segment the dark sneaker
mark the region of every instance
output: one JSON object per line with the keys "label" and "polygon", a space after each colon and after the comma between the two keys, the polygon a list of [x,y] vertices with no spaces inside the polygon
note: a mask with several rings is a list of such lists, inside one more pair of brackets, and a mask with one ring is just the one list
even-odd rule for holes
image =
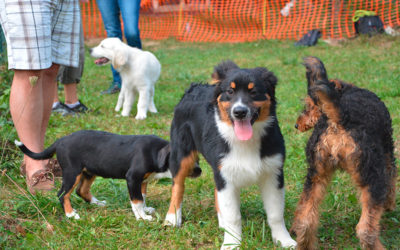
{"label": "dark sneaker", "polygon": [[113,83],[107,90],[101,92],[101,95],[108,94],[114,94],[119,92],[120,91],[120,87],[117,83]]}
{"label": "dark sneaker", "polygon": [[68,108],[71,110],[76,113],[83,113],[88,112],[89,109],[79,100],[79,105],[76,106],[72,108]]}
{"label": "dark sneaker", "polygon": [[64,104],[60,102],[56,105],[56,106],[52,108],[52,112],[57,113],[59,113],[64,116],[70,115],[74,115],[76,113],[73,111],[68,107]]}

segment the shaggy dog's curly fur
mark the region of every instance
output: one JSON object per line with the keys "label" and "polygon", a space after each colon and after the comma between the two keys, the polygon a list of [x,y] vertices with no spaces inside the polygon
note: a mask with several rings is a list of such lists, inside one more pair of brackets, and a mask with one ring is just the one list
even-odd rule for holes
{"label": "shaggy dog's curly fur", "polygon": [[294,222],[291,231],[296,234],[299,249],[316,249],[316,234],[318,223],[318,207],[323,198],[326,188],[335,170],[342,169],[349,173],[360,192],[360,201],[362,208],[361,217],[356,229],[361,245],[364,249],[385,249],[379,239],[379,221],[384,210],[393,210],[395,206],[395,186],[397,171],[395,164],[394,149],[390,114],[382,101],[372,92],[338,80],[329,81],[323,64],[317,57],[306,57],[304,61],[308,83],[308,95],[306,99],[306,110],[299,116],[296,126],[301,132],[314,127],[314,130],[307,144],[306,153],[309,166],[303,192],[296,210]]}

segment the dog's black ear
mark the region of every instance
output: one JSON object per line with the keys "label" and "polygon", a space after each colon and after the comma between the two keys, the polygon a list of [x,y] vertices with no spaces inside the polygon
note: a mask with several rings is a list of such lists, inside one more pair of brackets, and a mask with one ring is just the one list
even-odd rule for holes
{"label": "dog's black ear", "polygon": [[170,153],[171,147],[170,149],[170,144],[169,144],[165,146],[160,150],[159,150],[157,158],[159,169],[163,171],[160,172],[165,172],[169,167],[169,159]]}
{"label": "dog's black ear", "polygon": [[222,61],[221,63],[214,67],[214,71],[211,76],[213,80],[212,83],[219,83],[225,79],[228,71],[232,70],[233,69],[239,69],[239,68],[234,62],[230,60],[225,60],[227,61]]}
{"label": "dog's black ear", "polygon": [[274,73],[270,71],[265,68],[256,68],[256,70],[259,70],[261,77],[261,79],[264,84],[267,88],[269,94],[271,98],[274,98],[275,96],[275,90],[278,80]]}

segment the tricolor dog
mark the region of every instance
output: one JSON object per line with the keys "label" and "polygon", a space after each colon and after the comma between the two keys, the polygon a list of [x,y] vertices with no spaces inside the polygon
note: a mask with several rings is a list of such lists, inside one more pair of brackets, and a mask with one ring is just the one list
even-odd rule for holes
{"label": "tricolor dog", "polygon": [[284,140],[279,128],[276,112],[275,87],[278,81],[273,73],[264,68],[241,69],[231,61],[226,61],[216,66],[213,75],[216,85],[200,84],[192,84],[175,108],[170,135],[171,139],[170,168],[173,178],[172,196],[169,209],[165,221],[166,225],[180,226],[182,222],[182,204],[185,178],[191,173],[194,167],[199,153],[203,155],[213,170],[216,187],[215,192],[216,205],[220,227],[225,229],[223,249],[235,248],[240,245],[242,230],[240,208],[240,189],[256,183],[260,189],[272,234],[273,241],[280,244],[284,247],[295,247],[296,243],[289,235],[284,222],[284,181],[283,168],[285,156]]}
{"label": "tricolor dog", "polygon": [[[78,195],[83,199],[88,202],[102,206],[106,205],[105,201],[100,201],[91,194],[90,188],[96,177],[100,176],[105,178],[126,179],[131,202],[132,211],[137,219],[151,220],[153,216],[149,215],[155,212],[154,208],[146,207],[145,200],[148,181],[154,178],[172,177],[169,170],[169,163],[170,149],[169,142],[153,135],[119,135],[101,131],[81,130],[59,139],[41,153],[33,153],[26,146],[20,142],[16,141],[16,145],[21,149],[24,154],[34,159],[50,159],[55,153],[62,170],[62,186],[58,193],[59,199],[67,217],[80,218],[79,214],[71,206],[70,196],[75,188]],[[199,176],[201,172],[200,168],[196,167],[193,171],[192,176],[195,177]]]}
{"label": "tricolor dog", "polygon": [[153,113],[158,113],[154,103],[154,86],[160,75],[161,71],[161,64],[151,52],[142,50],[137,48],[131,47],[124,43],[118,38],[105,38],[98,46],[91,49],[90,53],[92,57],[99,58],[94,62],[99,65],[104,65],[111,62],[112,66],[119,72],[122,80],[122,85],[115,111],[119,112],[122,107],[122,116],[129,116],[133,104],[137,93],[139,94],[136,119],[140,120],[146,118],[148,110]]}

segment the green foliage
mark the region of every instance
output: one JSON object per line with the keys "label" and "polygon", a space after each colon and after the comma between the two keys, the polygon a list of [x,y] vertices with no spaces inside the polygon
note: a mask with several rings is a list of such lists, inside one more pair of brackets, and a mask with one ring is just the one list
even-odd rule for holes
{"label": "green foliage", "polygon": [[[145,121],[135,121],[136,105],[129,118],[118,116],[114,110],[118,95],[100,96],[100,92],[106,88],[111,81],[110,67],[98,67],[87,54],[84,77],[79,87],[79,98],[92,109],[90,113],[76,117],[51,116],[46,137],[46,145],[51,144],[55,139],[81,129],[103,130],[121,134],[155,134],[169,140],[169,130],[174,107],[191,82],[208,82],[215,64],[225,59],[232,59],[242,67],[266,66],[277,75],[279,80],[277,88],[279,122],[285,139],[287,152],[285,167],[286,198],[285,215],[286,226],[290,227],[302,187],[307,167],[304,150],[310,132],[300,133],[294,129],[295,120],[303,107],[303,99],[306,93],[305,69],[301,64],[303,56],[313,55],[321,58],[327,68],[330,78],[339,78],[375,92],[385,102],[392,116],[397,157],[399,157],[400,117],[400,38],[379,36],[371,38],[361,37],[332,46],[320,41],[316,47],[304,48],[293,47],[293,41],[263,41],[239,44],[183,43],[170,40],[144,42],[144,48],[153,52],[162,63],[162,75],[156,87],[155,101],[159,114],[150,114]],[[61,181],[56,181],[57,188],[49,193],[33,197],[29,196],[54,228],[54,234],[46,230],[45,223],[27,197],[4,175],[0,175],[0,248],[145,248],[158,249],[219,248],[223,240],[223,231],[219,229],[214,204],[214,186],[212,173],[205,160],[201,159],[202,175],[199,179],[187,179],[183,209],[184,225],[180,228],[163,228],[162,223],[169,205],[171,180],[164,180],[150,183],[148,190],[148,205],[157,209],[157,219],[152,222],[136,221],[131,210],[125,181],[97,178],[91,191],[97,198],[107,200],[106,208],[87,204],[73,193],[71,203],[81,216],[81,220],[77,221],[66,219],[56,196]],[[320,208],[321,215],[318,236],[320,247],[324,249],[355,249],[360,247],[354,231],[361,213],[355,189],[347,173],[337,173]],[[254,186],[243,190],[241,196],[241,209],[243,221],[243,249],[275,249],[258,189]],[[400,245],[400,194],[397,198],[397,209],[393,212],[385,213],[381,221],[382,228],[381,239],[387,249],[398,249]],[[7,174],[20,186],[25,189],[24,179],[19,176],[18,168],[23,155],[10,147],[2,159],[0,170],[7,169]],[[6,102],[7,90],[11,81],[9,77],[5,85],[1,80],[0,105]],[[3,112],[0,119],[10,120]],[[15,132],[7,131],[11,138],[15,137]],[[59,95],[63,100],[63,91]]]}

